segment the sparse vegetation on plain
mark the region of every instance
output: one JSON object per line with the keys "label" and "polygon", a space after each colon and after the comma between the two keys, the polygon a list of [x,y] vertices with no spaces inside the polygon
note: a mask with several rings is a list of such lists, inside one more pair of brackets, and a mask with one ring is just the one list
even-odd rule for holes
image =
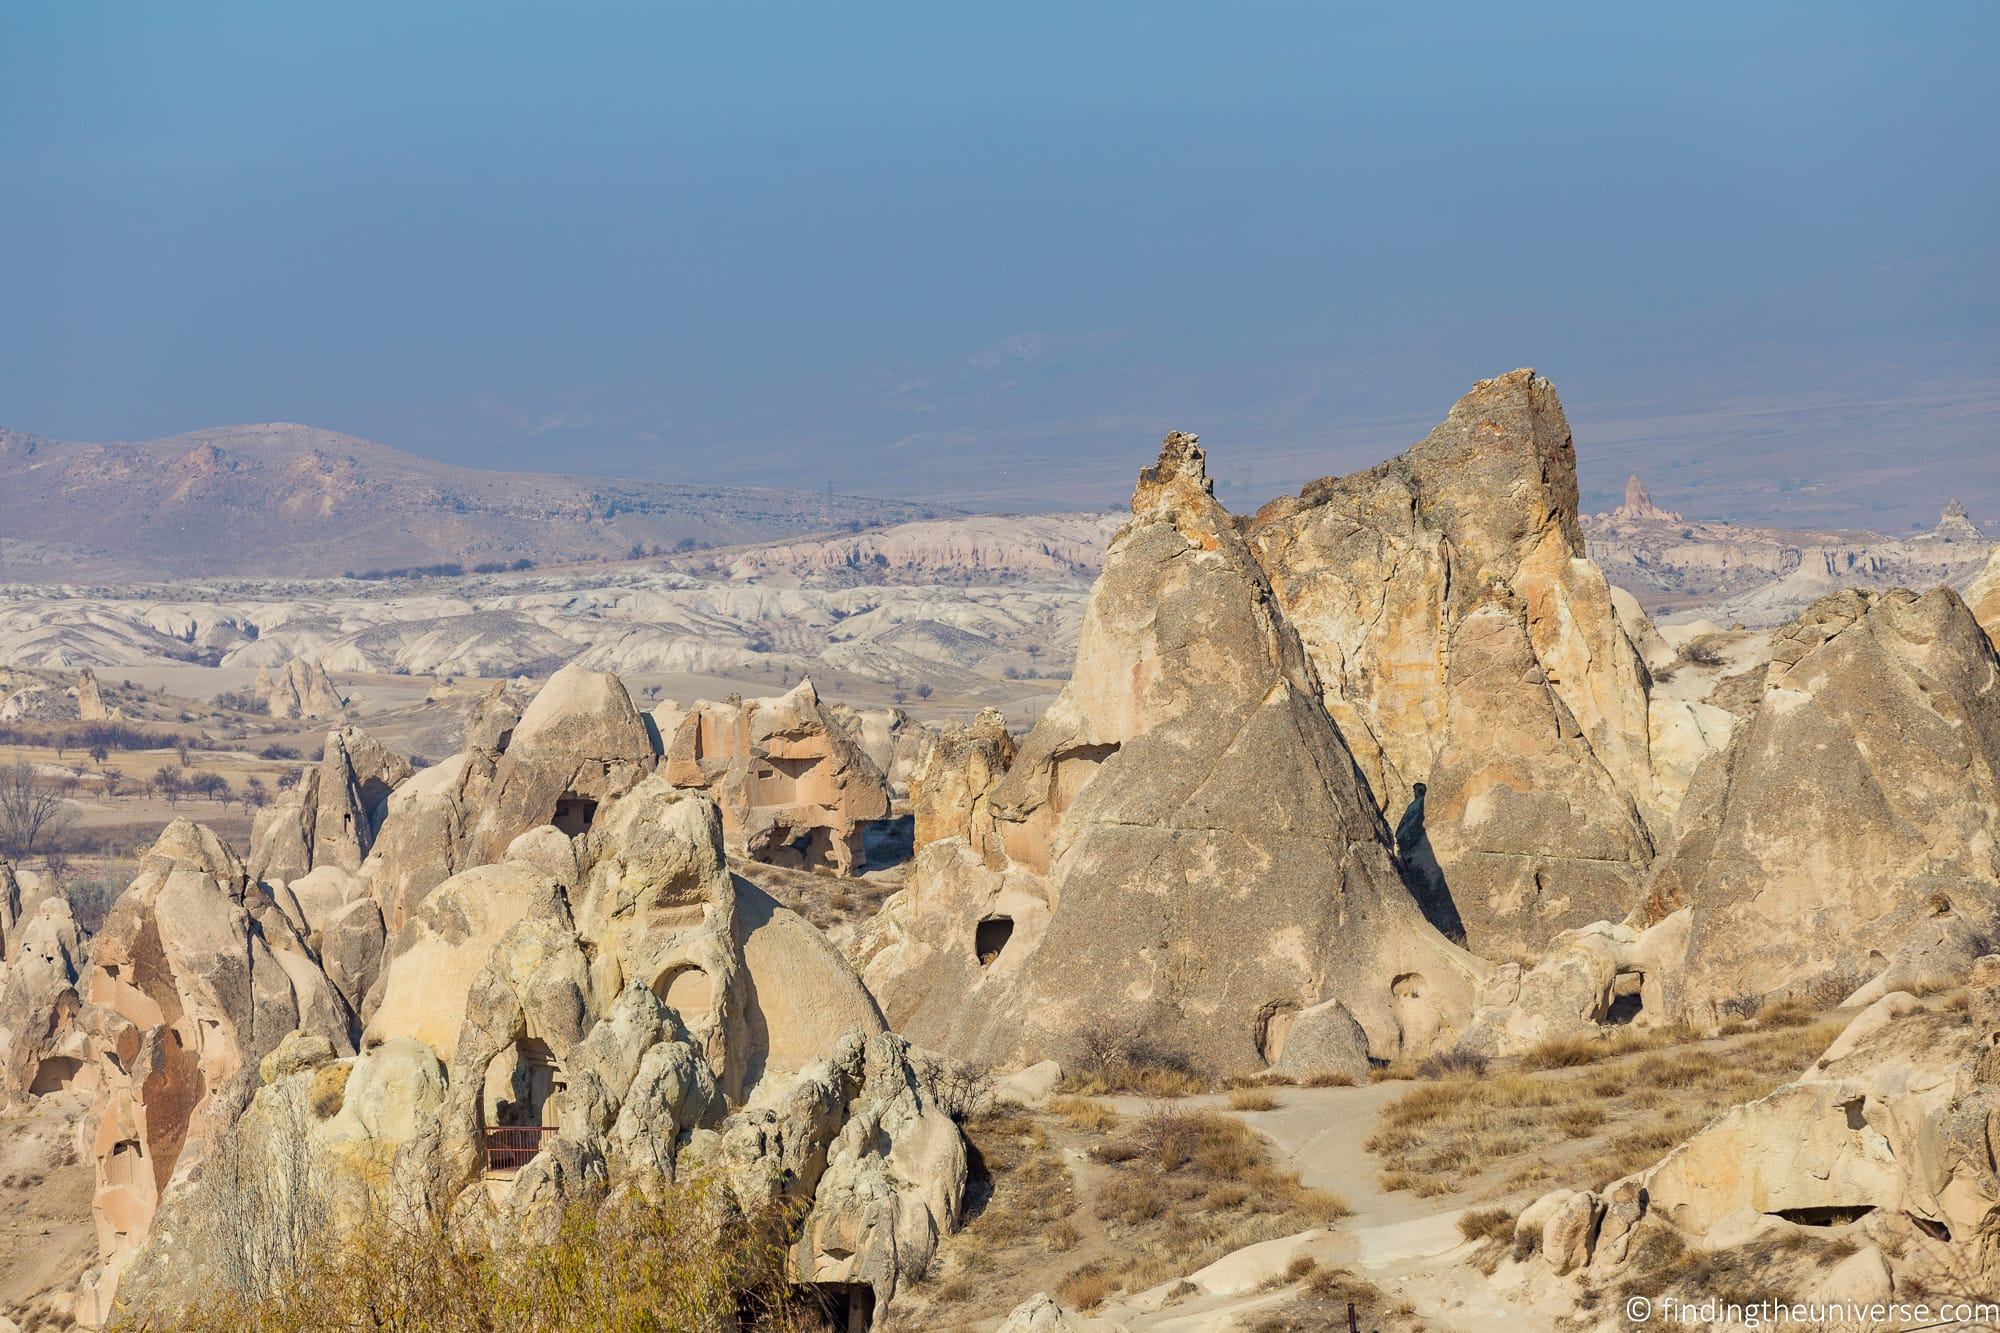
{"label": "sparse vegetation on plain", "polygon": [[[1024,1284],[1039,1284],[1072,1308],[1091,1309],[1122,1293],[1142,1290],[1250,1244],[1337,1222],[1350,1211],[1342,1199],[1302,1186],[1295,1175],[1272,1164],[1265,1141],[1234,1116],[1158,1102],[1138,1116],[1122,1116],[1082,1096],[1055,1098],[1044,1114],[997,1108],[968,1122],[967,1134],[986,1170],[969,1195],[967,1225],[945,1243],[919,1307],[899,1327],[928,1329],[1007,1312]],[[960,1277],[976,1278],[967,1292],[957,1284]]]}
{"label": "sparse vegetation on plain", "polygon": [[[1642,1043],[1596,1067],[1576,1063],[1578,1049],[1567,1043],[1491,1076],[1460,1075],[1418,1085],[1387,1106],[1367,1146],[1383,1163],[1381,1187],[1428,1197],[1460,1192],[1498,1171],[1493,1189],[1505,1194],[1561,1179],[1595,1188],[1649,1164],[1725,1108],[1763,1095],[1797,1075],[1838,1031],[1838,1020],[1742,1036],[1729,1047],[1726,1060],[1713,1042],[1649,1049]],[[1552,1133],[1586,1146],[1578,1157],[1553,1166],[1548,1151]]]}

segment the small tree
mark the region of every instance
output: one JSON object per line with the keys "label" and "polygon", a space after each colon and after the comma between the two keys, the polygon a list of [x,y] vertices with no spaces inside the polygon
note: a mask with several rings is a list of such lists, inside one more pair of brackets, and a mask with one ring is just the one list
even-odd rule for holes
{"label": "small tree", "polygon": [[181,768],[169,767],[160,770],[152,779],[151,786],[156,796],[166,801],[171,808],[177,808],[179,802],[189,793],[185,773]]}
{"label": "small tree", "polygon": [[60,842],[75,818],[75,813],[58,785],[45,781],[30,763],[18,761],[0,772],[0,849],[15,858],[41,852]]}

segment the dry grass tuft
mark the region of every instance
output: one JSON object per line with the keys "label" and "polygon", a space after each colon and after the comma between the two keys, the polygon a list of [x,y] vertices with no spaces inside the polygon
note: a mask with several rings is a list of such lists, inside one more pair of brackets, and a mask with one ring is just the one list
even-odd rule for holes
{"label": "dry grass tuft", "polygon": [[1467,1210],[1457,1219],[1457,1230],[1467,1242],[1499,1241],[1511,1243],[1514,1230],[1514,1214],[1506,1208]]}
{"label": "dry grass tuft", "polygon": [[1088,1311],[1102,1304],[1113,1292],[1114,1284],[1108,1275],[1093,1265],[1079,1270],[1064,1279],[1057,1287],[1056,1294],[1059,1300],[1077,1310]]}
{"label": "dry grass tuft", "polygon": [[1230,1092],[1227,1101],[1231,1110],[1241,1112],[1265,1112],[1277,1109],[1282,1104],[1274,1092],[1261,1088],[1242,1088]]}
{"label": "dry grass tuft", "polygon": [[1315,1267],[1305,1278],[1298,1296],[1278,1307],[1261,1310],[1249,1327],[1252,1333],[1323,1333],[1348,1327],[1347,1310],[1352,1305],[1360,1327],[1385,1333],[1412,1333],[1425,1327],[1406,1303],[1395,1302],[1371,1284],[1343,1270]]}
{"label": "dry grass tuft", "polygon": [[1062,1119],[1068,1127],[1080,1133],[1093,1134],[1106,1133],[1117,1125],[1121,1118],[1115,1110],[1089,1098],[1073,1096],[1063,1096],[1050,1100],[1048,1110]]}

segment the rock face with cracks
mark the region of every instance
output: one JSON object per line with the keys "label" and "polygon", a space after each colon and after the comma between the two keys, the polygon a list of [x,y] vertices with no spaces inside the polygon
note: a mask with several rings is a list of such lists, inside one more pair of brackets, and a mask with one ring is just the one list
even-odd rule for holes
{"label": "rock face with cracks", "polygon": [[1575,453],[1560,402],[1551,383],[1525,369],[1476,385],[1429,436],[1400,457],[1355,475],[1317,482],[1260,510],[1246,530],[1285,617],[1296,627],[1317,672],[1322,702],[1352,749],[1375,803],[1397,827],[1398,844],[1436,922],[1482,954],[1536,954],[1564,929],[1623,915],[1636,904],[1672,799],[1652,771],[1648,673],[1618,616],[1603,574],[1586,557],[1578,522]]}
{"label": "rock face with cracks", "polygon": [[142,860],[140,874],[115,903],[96,939],[79,986],[84,1005],[79,1022],[89,1035],[96,1090],[84,1137],[96,1167],[95,1213],[103,1262],[95,1314],[101,1319],[119,1276],[147,1235],[162,1199],[193,1171],[214,1139],[235,1120],[256,1090],[258,1062],[292,1032],[315,1034],[332,1050],[352,1052],[353,1013],[274,901],[248,877],[241,862],[211,832],[182,818],[173,822]]}
{"label": "rock face with cracks", "polygon": [[923,846],[906,889],[858,945],[867,978],[892,1020],[915,1039],[970,1058],[1015,1063],[1062,1055],[1086,1033],[1132,1034],[1198,1067],[1229,1073],[1264,1069],[1279,1057],[1290,1016],[1336,999],[1360,1022],[1376,1055],[1420,1054],[1454,1038],[1468,1015],[1480,965],[1443,939],[1421,916],[1399,877],[1384,825],[1328,712],[1310,661],[1236,523],[1213,498],[1199,444],[1177,433],[1139,480],[1130,520],[1113,542],[1083,621],[1074,676],[964,829]]}
{"label": "rock face with cracks", "polygon": [[864,864],[863,836],[869,824],[890,815],[889,780],[843,722],[821,703],[809,679],[777,698],[698,703],[684,713],[669,704],[654,716],[664,749],[664,772],[677,786],[709,792],[723,812],[725,835],[732,849],[751,859],[794,868],[827,867],[841,875],[857,874]]}
{"label": "rock face with cracks", "polygon": [[1000,713],[989,707],[963,727],[944,726],[930,733],[909,781],[914,845],[918,849],[950,837],[962,837],[979,846],[993,833],[988,793],[1015,760],[1015,744]]}
{"label": "rock face with cracks", "polygon": [[1959,596],[1940,588],[1927,594],[1849,591],[1821,600],[1779,634],[1761,702],[1723,752],[1704,763],[1681,810],[1677,844],[1656,868],[1649,894],[1654,919],[1688,906],[1693,919],[1674,1007],[1700,1018],[1733,1001],[1829,980],[1843,992],[1893,966],[1928,968],[1948,980],[1992,947],[2000,898],[2000,658]]}

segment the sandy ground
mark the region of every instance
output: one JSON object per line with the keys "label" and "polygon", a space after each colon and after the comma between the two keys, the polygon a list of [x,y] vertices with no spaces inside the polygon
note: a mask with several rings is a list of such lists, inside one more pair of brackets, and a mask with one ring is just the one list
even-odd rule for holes
{"label": "sandy ground", "polygon": [[85,1094],[70,1091],[42,1098],[30,1109],[0,1118],[0,1307],[14,1312],[37,1304],[37,1296],[70,1289],[96,1255],[96,1234],[89,1210],[94,1181],[89,1160],[75,1146],[76,1129],[89,1103]]}

